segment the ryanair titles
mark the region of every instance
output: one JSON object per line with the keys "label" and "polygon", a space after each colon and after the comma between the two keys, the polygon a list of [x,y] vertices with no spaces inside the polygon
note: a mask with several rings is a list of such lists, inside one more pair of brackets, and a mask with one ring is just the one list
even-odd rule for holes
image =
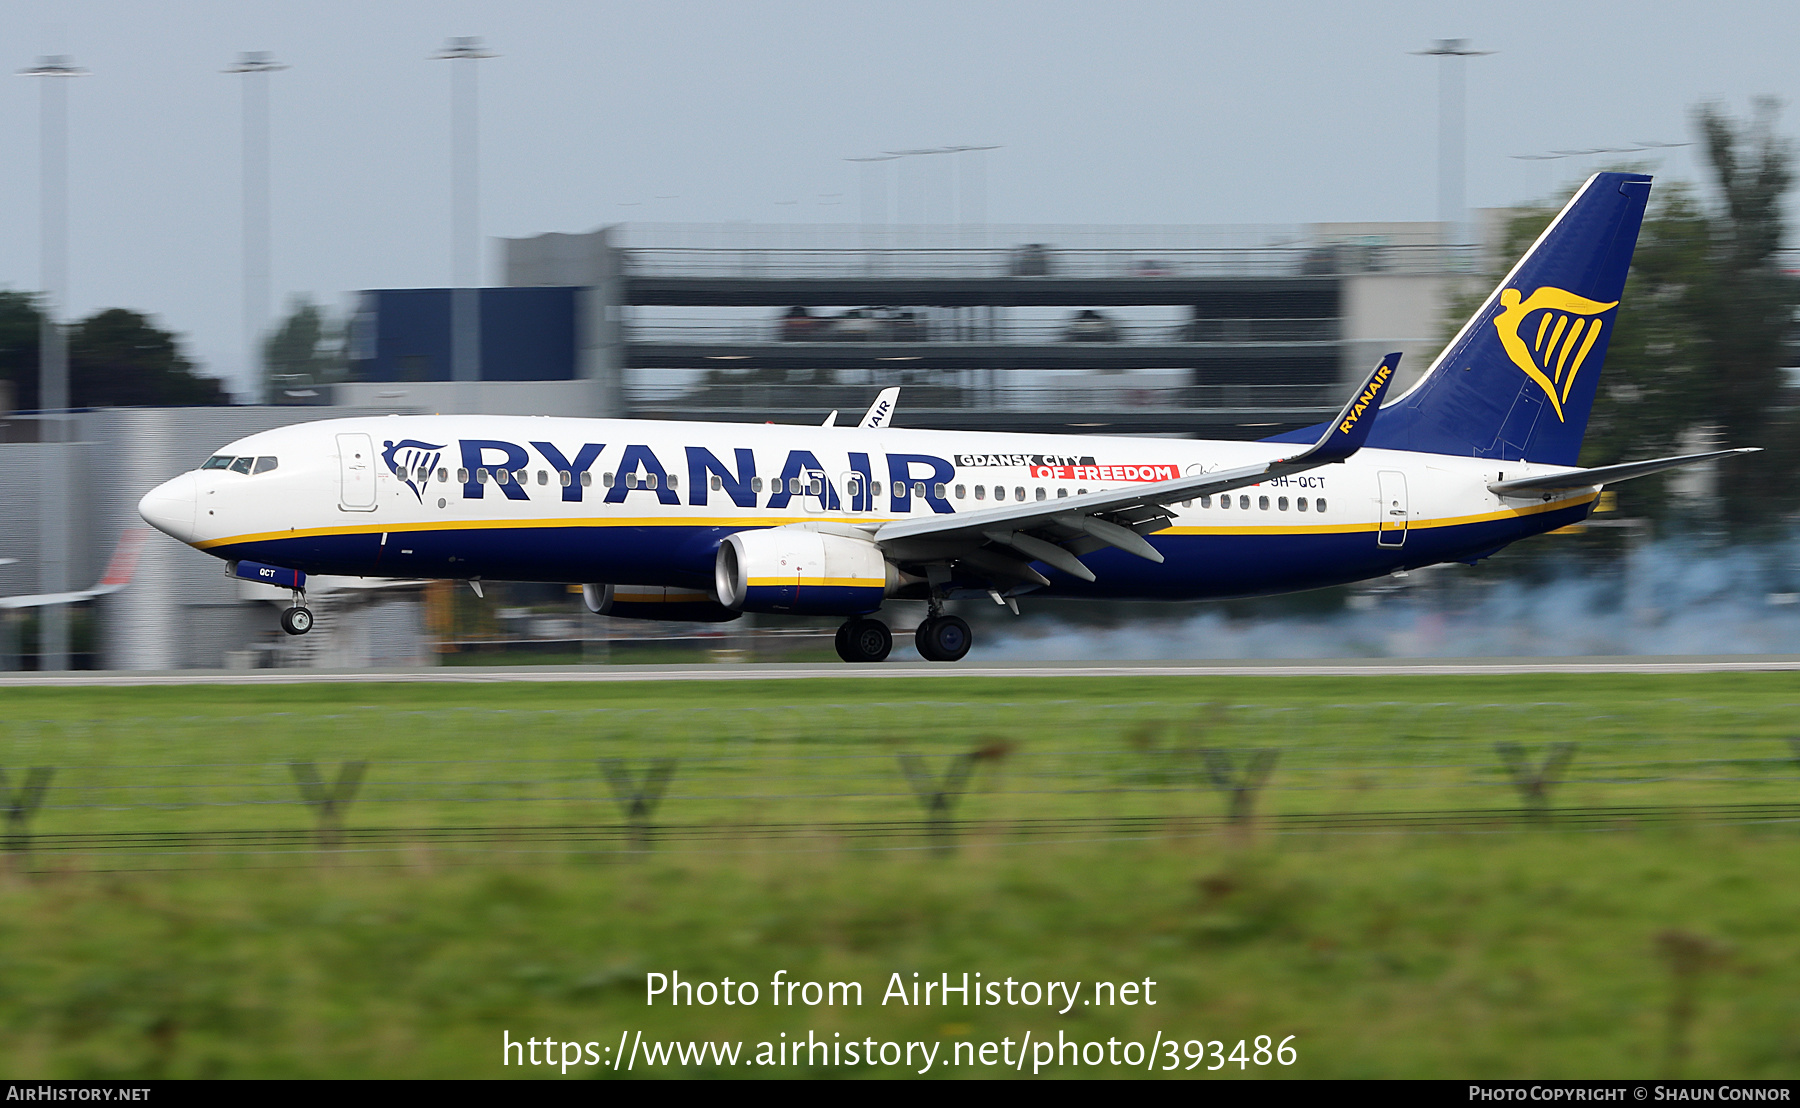
{"label": "ryanair titles", "polygon": [[1393,371],[1392,365],[1383,364],[1377,370],[1363,391],[1351,407],[1348,414],[1339,424],[1338,431],[1347,435],[1351,431],[1362,415],[1379,394]]}
{"label": "ryanair titles", "polygon": [[446,444],[388,440],[382,456],[390,473],[422,500],[432,486],[459,485],[462,498],[479,500],[494,496],[516,501],[555,496],[566,502],[600,501],[620,505],[632,497],[654,497],[659,504],[704,506],[719,496],[742,508],[786,509],[797,498],[814,511],[869,511],[881,495],[890,511],[909,512],[916,497],[938,513],[953,513],[948,487],[960,468],[1024,468],[1031,478],[1096,483],[1166,480],[1179,475],[1179,467],[1167,464],[1096,465],[1094,458],[1040,454],[958,454],[951,460],[927,454],[850,452],[833,456],[829,465],[811,450],[789,449],[776,467],[750,450],[684,446],[675,460],[673,448],[634,444],[583,443],[571,450],[547,441],[518,442],[469,438]]}

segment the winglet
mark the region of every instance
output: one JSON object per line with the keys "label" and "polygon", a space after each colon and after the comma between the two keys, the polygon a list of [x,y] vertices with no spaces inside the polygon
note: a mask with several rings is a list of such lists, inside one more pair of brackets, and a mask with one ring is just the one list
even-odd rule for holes
{"label": "winglet", "polygon": [[1380,405],[1381,399],[1396,373],[1401,354],[1397,352],[1387,355],[1328,427],[1327,431],[1313,447],[1288,461],[1305,460],[1316,463],[1343,461],[1358,451],[1367,439]]}
{"label": "winglet", "polygon": [[882,389],[858,426],[863,429],[875,429],[889,426],[897,404],[897,398],[900,390],[897,386]]}

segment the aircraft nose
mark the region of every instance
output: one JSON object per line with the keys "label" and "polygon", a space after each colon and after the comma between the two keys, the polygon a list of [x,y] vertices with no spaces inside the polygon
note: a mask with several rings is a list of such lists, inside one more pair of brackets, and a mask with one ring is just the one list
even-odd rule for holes
{"label": "aircraft nose", "polygon": [[186,543],[194,540],[197,496],[195,474],[184,473],[158,486],[145,495],[138,504],[138,512],[145,521],[159,530]]}

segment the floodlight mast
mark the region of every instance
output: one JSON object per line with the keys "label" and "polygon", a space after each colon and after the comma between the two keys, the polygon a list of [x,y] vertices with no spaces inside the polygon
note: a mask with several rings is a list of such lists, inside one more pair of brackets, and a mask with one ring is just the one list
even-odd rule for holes
{"label": "floodlight mast", "polygon": [[1463,58],[1488,55],[1495,52],[1471,49],[1468,39],[1439,39],[1431,48],[1412,53],[1439,58],[1439,176],[1438,219],[1445,227],[1446,246],[1467,246],[1465,183],[1466,164],[1465,143],[1465,78]]}
{"label": "floodlight mast", "polygon": [[[40,228],[41,282],[39,383],[40,483],[39,581],[42,592],[57,593],[69,591],[70,500],[67,420],[70,402],[67,337],[61,318],[67,296],[68,184],[67,149],[67,84],[53,79],[40,84]],[[39,670],[70,669],[69,619],[66,605],[48,605],[39,612]],[[19,71],[19,75],[42,78],[70,78],[87,74],[66,55],[41,56],[36,66]]]}
{"label": "floodlight mast", "polygon": [[242,75],[242,173],[243,199],[244,335],[247,373],[253,378],[256,393],[267,402],[274,400],[262,349],[268,330],[271,277],[271,235],[270,134],[268,74],[289,68],[275,62],[269,52],[242,52],[239,61],[222,72]]}
{"label": "floodlight mast", "polygon": [[452,61],[452,271],[451,318],[452,380],[463,384],[481,379],[479,303],[480,269],[479,259],[477,61],[497,56],[483,47],[480,37],[452,37],[434,59]]}

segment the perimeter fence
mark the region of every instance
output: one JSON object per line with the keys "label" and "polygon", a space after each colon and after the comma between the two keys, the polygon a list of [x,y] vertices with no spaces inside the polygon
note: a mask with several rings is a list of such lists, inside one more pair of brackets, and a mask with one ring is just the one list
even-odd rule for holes
{"label": "perimeter fence", "polygon": [[179,869],[333,862],[403,864],[643,853],[950,849],[973,841],[1014,846],[1231,834],[1518,833],[1705,822],[1800,824],[1800,742],[1792,728],[1795,706],[1743,707],[1688,700],[1633,701],[1601,713],[1590,703],[1418,703],[1303,704],[973,700],[816,705],[515,710],[358,708],[324,713],[0,721],[0,798],[7,818],[5,848],[14,866],[37,870]]}

